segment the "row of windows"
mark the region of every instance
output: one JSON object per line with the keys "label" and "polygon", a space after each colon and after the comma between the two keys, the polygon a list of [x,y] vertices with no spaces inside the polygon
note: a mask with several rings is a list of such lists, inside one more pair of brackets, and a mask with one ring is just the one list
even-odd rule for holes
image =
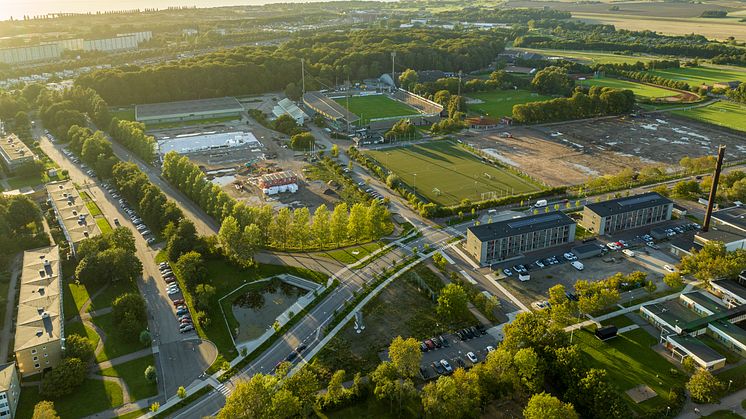
{"label": "row of windows", "polygon": [[[40,365],[39,363],[35,363],[34,366],[36,369],[40,369]],[[48,361],[49,360],[45,361],[45,365],[49,365],[51,363]]]}
{"label": "row of windows", "polygon": [[499,239],[488,241],[486,244],[486,260],[501,260],[522,254],[522,253],[545,248],[568,242],[569,236],[570,226],[562,226],[554,228],[547,229]]}
{"label": "row of windows", "polygon": [[[35,348],[31,350],[31,353],[32,355],[37,353],[37,351]],[[45,351],[46,351],[47,347],[46,346],[42,346],[42,350]]]}
{"label": "row of windows", "polygon": [[668,205],[661,205],[655,207],[645,208],[620,214],[615,214],[605,218],[605,233],[609,233],[651,224],[666,220],[668,215]]}

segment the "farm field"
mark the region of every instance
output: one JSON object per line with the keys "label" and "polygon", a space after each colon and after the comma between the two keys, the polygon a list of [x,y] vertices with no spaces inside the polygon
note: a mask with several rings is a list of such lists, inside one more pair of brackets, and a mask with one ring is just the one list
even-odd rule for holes
{"label": "farm field", "polygon": [[548,100],[552,98],[524,90],[513,90],[499,91],[489,92],[480,92],[470,93],[467,97],[480,100],[484,103],[471,104],[467,105],[470,111],[474,111],[484,115],[496,118],[507,116],[511,116],[513,105],[531,102]]}
{"label": "farm field", "polygon": [[682,110],[672,111],[673,114],[724,127],[746,132],[746,105],[736,103],[732,102],[720,101],[707,106],[686,110]]}
{"label": "farm field", "polygon": [[710,85],[717,82],[738,81],[746,81],[746,69],[740,69],[724,67],[709,67],[704,66],[700,67],[687,67],[653,70],[648,72],[661,77],[676,80],[684,81],[693,86],[698,86],[703,84]]}
{"label": "farm field", "polygon": [[[420,114],[417,110],[401,102],[399,102],[383,95],[372,95],[370,96],[355,96],[349,98],[349,110],[360,118],[363,124],[371,119],[380,118],[415,115]],[[347,108],[347,98],[333,99],[342,106]]]}
{"label": "farm field", "polygon": [[634,63],[638,61],[647,62],[656,59],[661,59],[661,56],[647,55],[621,55],[608,52],[559,50],[555,49],[516,48],[516,50],[538,53],[547,56],[553,56],[574,59],[587,64],[595,63],[602,64]]}
{"label": "farm field", "polygon": [[406,184],[416,188],[417,192],[431,201],[445,206],[456,205],[464,199],[479,201],[484,200],[483,194],[494,194],[498,197],[507,194],[520,194],[539,191],[541,187],[504,169],[484,163],[479,159],[451,142],[443,141],[390,149],[366,151],[366,153],[393,172]]}
{"label": "farm field", "polygon": [[590,79],[580,82],[584,86],[589,85],[631,90],[637,97],[648,98],[660,98],[671,97],[676,95],[675,91],[665,89],[657,87],[629,81],[612,78],[603,78],[599,79]]}
{"label": "farm field", "polygon": [[668,35],[687,35],[693,33],[703,35],[709,39],[724,40],[731,36],[740,41],[746,40],[746,26],[739,22],[739,18],[731,17],[719,19],[713,19],[693,17],[671,17],[655,16],[654,12],[647,16],[633,15],[620,11],[620,14],[610,13],[573,13],[573,18],[592,24],[612,24],[618,29],[623,29],[635,31],[651,30]]}

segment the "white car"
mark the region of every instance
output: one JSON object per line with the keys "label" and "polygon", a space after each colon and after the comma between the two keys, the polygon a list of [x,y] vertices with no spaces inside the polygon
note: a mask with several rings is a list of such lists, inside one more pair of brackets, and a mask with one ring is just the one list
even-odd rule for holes
{"label": "white car", "polygon": [[447,374],[449,374],[453,372],[453,369],[448,362],[444,359],[443,359],[441,360],[440,361],[441,366],[442,365],[445,370]]}
{"label": "white car", "polygon": [[664,270],[665,270],[671,273],[675,273],[676,272],[675,268],[667,264],[663,266]]}
{"label": "white car", "polygon": [[492,346],[487,346],[486,349],[488,353],[495,351],[495,348]]}
{"label": "white car", "polygon": [[572,261],[571,264],[573,267],[579,271],[581,271],[584,269],[584,265],[580,262],[576,261]]}
{"label": "white car", "polygon": [[473,352],[468,352],[466,355],[470,362],[471,361],[473,363],[477,363],[478,361],[477,357],[476,356]]}
{"label": "white car", "polygon": [[169,295],[173,295],[178,293],[181,291],[177,288],[171,288],[167,289],[167,294]]}

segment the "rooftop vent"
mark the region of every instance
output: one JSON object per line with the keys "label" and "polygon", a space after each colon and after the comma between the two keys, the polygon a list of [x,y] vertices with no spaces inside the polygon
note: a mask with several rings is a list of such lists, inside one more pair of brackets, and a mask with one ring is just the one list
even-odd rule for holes
{"label": "rooftop vent", "polygon": [[45,277],[45,270],[39,270],[40,277],[43,278]]}
{"label": "rooftop vent", "polygon": [[36,336],[39,337],[41,337],[43,335],[43,331],[41,330],[37,330],[36,332]]}
{"label": "rooftop vent", "polygon": [[41,315],[42,318],[45,319],[50,318],[49,313],[45,312],[44,311]]}
{"label": "rooftop vent", "polygon": [[83,234],[87,239],[89,236],[89,232],[87,231],[84,231]]}

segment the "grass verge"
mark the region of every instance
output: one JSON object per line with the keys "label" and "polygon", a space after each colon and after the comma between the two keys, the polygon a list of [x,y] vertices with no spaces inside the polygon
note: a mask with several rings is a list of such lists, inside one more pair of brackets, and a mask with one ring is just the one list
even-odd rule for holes
{"label": "grass verge", "polygon": [[124,380],[129,390],[132,401],[145,399],[156,396],[158,392],[157,384],[147,381],[144,374],[146,367],[155,365],[153,355],[147,355],[147,356],[130,361],[102,370],[99,374],[104,376],[119,377]]}
{"label": "grass verge", "polygon": [[114,319],[112,313],[93,317],[92,322],[104,332],[106,337],[103,349],[96,358],[97,363],[109,360],[143,349],[144,347],[138,340],[132,341],[123,339],[114,325]]}
{"label": "grass verge", "polygon": [[[59,400],[54,400],[54,407],[61,419],[76,419],[88,416],[123,404],[123,395],[122,388],[116,383],[88,378],[71,394]],[[46,400],[40,395],[37,387],[24,387],[17,408],[16,417],[20,419],[32,418],[34,407],[39,401]]]}

